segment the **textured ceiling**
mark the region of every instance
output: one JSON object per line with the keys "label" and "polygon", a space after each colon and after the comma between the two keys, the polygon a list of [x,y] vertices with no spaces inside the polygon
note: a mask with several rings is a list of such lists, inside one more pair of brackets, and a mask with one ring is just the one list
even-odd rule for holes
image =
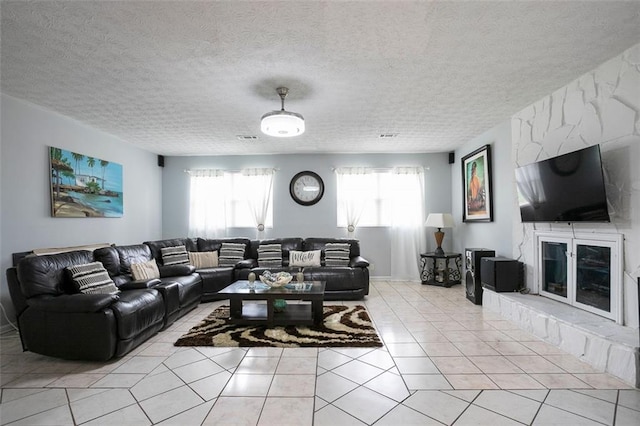
{"label": "textured ceiling", "polygon": [[[1,92],[45,107],[115,135],[143,149],[163,155],[193,155],[320,152],[449,152],[549,93],[640,41],[640,2],[586,2],[368,2],[298,1],[294,2],[132,1],[1,2]],[[259,133],[259,119],[264,113],[280,107],[275,88],[282,85],[290,87],[285,109],[305,115],[307,132],[296,138],[277,139]],[[239,141],[237,135],[256,135],[257,140]],[[393,138],[378,138],[381,133],[398,134]]]}

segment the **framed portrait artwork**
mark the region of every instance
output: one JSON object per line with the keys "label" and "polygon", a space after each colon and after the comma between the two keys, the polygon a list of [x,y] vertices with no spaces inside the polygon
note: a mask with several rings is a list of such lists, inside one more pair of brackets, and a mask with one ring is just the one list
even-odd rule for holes
{"label": "framed portrait artwork", "polygon": [[491,152],[490,145],[485,145],[462,158],[463,205],[463,222],[486,221],[493,221],[492,205],[491,158]]}

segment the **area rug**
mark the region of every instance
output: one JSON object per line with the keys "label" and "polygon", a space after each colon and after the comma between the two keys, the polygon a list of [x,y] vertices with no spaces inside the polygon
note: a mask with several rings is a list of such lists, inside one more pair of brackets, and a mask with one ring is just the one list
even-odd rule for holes
{"label": "area rug", "polygon": [[324,305],[323,310],[323,324],[316,326],[286,326],[278,327],[234,325],[229,322],[229,306],[222,306],[216,309],[203,320],[175,342],[175,346],[253,347],[381,347],[382,343],[376,331],[364,306]]}

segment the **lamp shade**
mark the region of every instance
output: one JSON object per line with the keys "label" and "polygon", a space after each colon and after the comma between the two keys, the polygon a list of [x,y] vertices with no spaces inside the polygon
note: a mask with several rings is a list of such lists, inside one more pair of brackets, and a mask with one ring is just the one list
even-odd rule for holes
{"label": "lamp shade", "polygon": [[261,117],[261,131],[269,136],[280,137],[291,137],[300,135],[305,132],[305,122],[302,115],[294,112],[286,111],[284,107],[284,101],[288,93],[288,88],[279,86],[276,90],[281,99],[281,110],[268,112]]}
{"label": "lamp shade", "polygon": [[301,114],[282,110],[280,111],[273,111],[264,115],[261,120],[261,131],[268,135],[276,137],[291,137],[301,135],[305,130],[305,121]]}
{"label": "lamp shade", "polygon": [[425,223],[425,227],[446,228],[452,228],[454,225],[454,223],[452,215],[448,213],[432,213],[429,214]]}

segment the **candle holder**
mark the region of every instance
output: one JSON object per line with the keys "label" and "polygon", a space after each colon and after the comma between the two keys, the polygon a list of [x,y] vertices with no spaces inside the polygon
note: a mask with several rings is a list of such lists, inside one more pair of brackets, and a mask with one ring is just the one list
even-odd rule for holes
{"label": "candle holder", "polygon": [[255,289],[256,274],[254,272],[250,272],[248,276],[249,288],[252,291],[256,290]]}

